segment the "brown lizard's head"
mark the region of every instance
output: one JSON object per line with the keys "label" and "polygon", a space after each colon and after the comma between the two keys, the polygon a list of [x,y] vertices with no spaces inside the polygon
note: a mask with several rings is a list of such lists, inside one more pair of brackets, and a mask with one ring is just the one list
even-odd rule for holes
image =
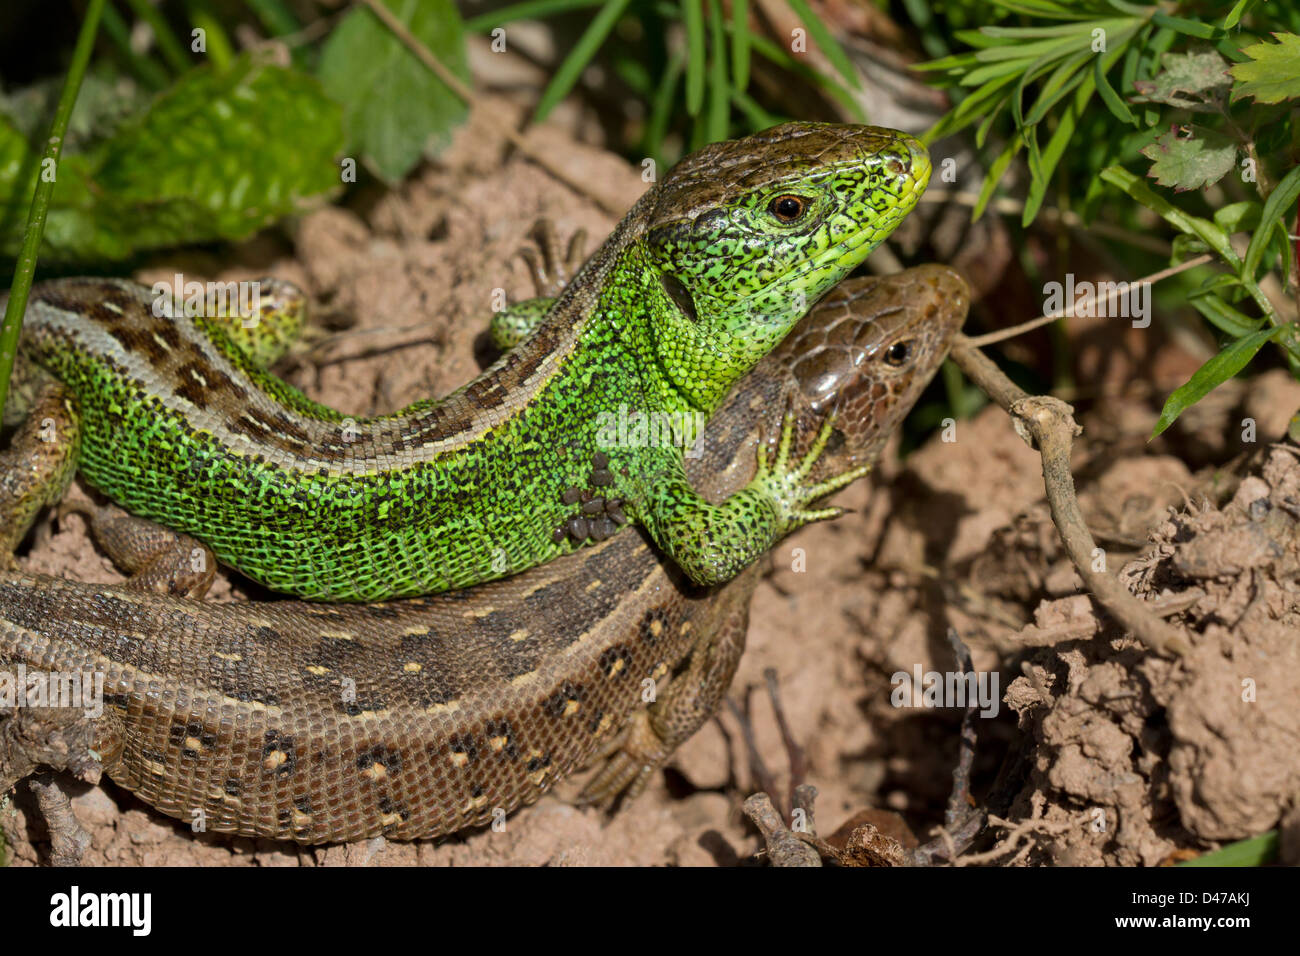
{"label": "brown lizard's head", "polygon": [[813,481],[874,460],[935,374],[969,309],[970,293],[964,279],[945,265],[922,265],[894,275],[849,280],[837,286],[755,370],[740,383],[706,427],[701,458],[686,461],[692,480],[711,498],[728,495],[743,486],[753,472],[752,446],[761,432],[774,447],[787,403],[794,413],[796,425],[793,452],[799,456],[810,447],[827,413],[837,413],[833,433],[813,472]]}
{"label": "brown lizard's head", "polygon": [[965,320],[970,301],[969,287],[959,274],[944,265],[917,266],[895,276],[855,279],[843,283],[831,292],[782,345],[774,357],[786,370],[802,435],[811,440],[820,418],[833,409],[837,415],[832,443],[818,465],[838,471],[875,459],[890,435],[905,418],[941,365],[952,339]]}

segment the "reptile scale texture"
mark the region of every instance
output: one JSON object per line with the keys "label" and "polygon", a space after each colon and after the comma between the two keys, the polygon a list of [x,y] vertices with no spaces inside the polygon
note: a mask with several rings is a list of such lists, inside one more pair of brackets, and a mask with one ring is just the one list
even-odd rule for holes
{"label": "reptile scale texture", "polygon": [[[265,356],[232,341],[213,317],[157,316],[150,289],[119,279],[60,279],[36,286],[25,314],[22,353],[36,375],[52,376],[37,406],[59,425],[65,457],[50,461],[44,478],[0,483],[0,562],[14,549],[41,507],[59,498],[76,471],[126,510],[197,538],[225,563],[274,590],[316,600],[367,602],[447,591],[518,573],[609,536],[624,520],[638,523],[693,581],[709,586],[730,579],[786,532],[835,512],[808,510],[807,503],[857,477],[852,471],[807,484],[800,461],[762,469],[724,502],[707,502],[687,480],[681,446],[612,442],[603,424],[632,415],[711,416],[733,384],[784,338],[812,304],[863,260],[910,211],[928,182],[931,164],[922,144],[900,132],[861,126],[791,123],[740,140],[711,145],[684,159],[645,194],[570,283],[533,334],[475,380],[445,398],[424,400],[391,415],[356,421],[318,404],[264,371]],[[269,284],[263,318],[269,328],[301,319],[302,304],[285,284]],[[584,518],[575,494],[596,489],[619,506],[592,522]]]}
{"label": "reptile scale texture", "polygon": [[[27,771],[19,754],[23,720],[78,720],[108,776],[166,814],[191,822],[201,810],[208,830],[311,843],[353,840],[380,834],[399,839],[436,836],[479,824],[535,800],[574,769],[609,755],[585,793],[601,804],[638,791],[675,748],[715,713],[744,648],[749,599],[761,572],[753,566],[722,588],[695,587],[639,533],[627,533],[518,576],[449,594],[367,606],[314,605],[292,600],[224,605],[11,572],[0,573],[0,662],[49,671],[103,674],[106,713],[90,722],[71,709],[0,711],[0,793]],[[797,455],[826,437],[825,415],[839,412],[813,476],[870,464],[934,374],[967,310],[965,282],[945,267],[926,266],[884,279],[849,280],[831,293],[787,340],[742,380],[707,427],[702,458],[688,460],[689,477],[712,500],[731,494],[751,480],[759,447],[772,456],[788,402],[791,452]],[[646,680],[658,688],[654,704],[641,699]],[[59,740],[72,741],[74,728],[62,726]]]}

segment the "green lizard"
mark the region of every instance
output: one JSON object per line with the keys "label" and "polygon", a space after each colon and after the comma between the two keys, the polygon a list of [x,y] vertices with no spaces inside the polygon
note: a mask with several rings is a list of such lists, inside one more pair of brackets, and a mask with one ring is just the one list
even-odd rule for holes
{"label": "green lizard", "polygon": [[[196,537],[226,563],[273,589],[322,600],[367,601],[448,590],[516,573],[608,535],[627,519],[637,522],[698,584],[725,582],[789,530],[836,513],[807,503],[857,477],[852,470],[813,484],[805,480],[823,445],[815,442],[802,460],[763,461],[750,484],[719,504],[708,503],[689,485],[680,446],[622,441],[608,423],[633,416],[708,416],[737,379],[782,339],[819,296],[865,258],[911,209],[927,182],[931,166],[923,146],[903,133],[867,127],[792,123],[740,140],[712,145],[686,158],[649,190],[572,281],[535,332],[477,379],[443,399],[421,401],[395,414],[353,422],[263,371],[265,358],[235,344],[213,316],[155,316],[150,290],[126,281],[61,279],[35,287],[25,318],[23,351],[56,382],[41,393],[33,416],[47,441],[19,443],[0,464],[12,476],[0,486],[0,561],[15,547],[41,506],[59,498],[75,470],[129,511]],[[277,283],[261,309],[269,329],[295,324],[303,310],[293,289]]]}
{"label": "green lizard", "polygon": [[[585,791],[597,803],[636,793],[670,754],[716,712],[744,649],[749,599],[762,571],[754,564],[724,588],[694,588],[634,532],[512,578],[449,594],[377,605],[338,607],[287,601],[215,604],[144,592],[133,586],[94,585],[0,571],[0,711],[5,677],[18,666],[102,679],[104,713],[88,729],[73,706],[42,713],[19,708],[6,723],[0,712],[0,795],[36,764],[101,765],[113,779],[165,813],[216,830],[314,843],[372,837],[425,838],[484,823],[536,799],[567,774],[605,752],[609,758]],[[829,409],[838,410],[833,440],[812,475],[870,464],[935,373],[968,308],[969,292],[959,276],[942,266],[924,266],[893,276],[841,283],[730,395],[708,427],[704,455],[687,461],[688,474],[711,500],[732,494],[750,480],[757,446],[772,442],[787,401],[794,412],[793,447],[810,448]],[[58,754],[32,753],[48,738]],[[647,681],[657,690],[647,705]]]}

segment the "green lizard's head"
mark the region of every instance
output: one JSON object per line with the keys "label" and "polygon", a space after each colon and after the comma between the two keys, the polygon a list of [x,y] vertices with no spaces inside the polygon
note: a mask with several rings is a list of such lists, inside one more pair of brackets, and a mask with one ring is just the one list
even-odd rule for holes
{"label": "green lizard's head", "polygon": [[917,202],[932,172],[926,148],[902,132],[874,127],[790,122],[746,138],[713,144],[685,158],[665,176],[651,198],[644,244],[651,322],[660,359],[675,387],[698,409],[714,409],[731,384],[781,341],[824,292],[847,275],[893,230]]}

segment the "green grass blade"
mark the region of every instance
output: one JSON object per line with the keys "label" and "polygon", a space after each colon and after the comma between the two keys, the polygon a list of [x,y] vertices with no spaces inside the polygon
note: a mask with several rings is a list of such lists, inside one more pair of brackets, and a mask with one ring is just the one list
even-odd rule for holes
{"label": "green grass blade", "polygon": [[[27,302],[34,276],[38,252],[56,178],[42,175],[37,178],[23,243],[16,263],[8,301],[0,329],[0,418],[3,413]],[[88,0],[85,16],[80,28],[68,72],[54,115],[42,158],[42,167],[57,168],[70,117],[89,61],[105,0]]]}
{"label": "green grass blade", "polygon": [[974,55],[976,60],[982,63],[1011,59],[1023,60],[1040,59],[1047,63],[1082,49],[1088,49],[1090,45],[1090,37],[1085,33],[1076,31],[1078,35],[1073,35],[1058,39],[1048,39],[1027,43],[1009,42],[999,46],[976,51]]}
{"label": "green grass blade", "polygon": [[1241,261],[1231,246],[1227,233],[1214,223],[1181,210],[1153,191],[1137,176],[1121,166],[1113,165],[1102,170],[1100,176],[1103,181],[1119,188],[1135,200],[1158,214],[1181,232],[1198,237],[1213,249],[1235,269],[1240,269]]}
{"label": "green grass blade", "polygon": [[851,89],[861,89],[861,84],[859,75],[850,58],[825,24],[812,10],[805,0],[788,0],[789,5],[808,31],[825,57],[839,72]]}
{"label": "green grass blade", "polygon": [[1227,15],[1221,27],[1222,30],[1227,31],[1232,29],[1239,22],[1249,6],[1253,4],[1254,0],[1239,0]]}
{"label": "green grass blade", "polygon": [[664,162],[663,145],[677,87],[683,71],[684,55],[683,51],[677,51],[672,56],[664,72],[651,104],[650,112],[643,140],[643,146],[648,155],[654,158],[657,165],[662,166]]}
{"label": "green grass blade", "polygon": [[980,86],[986,82],[1006,76],[1014,76],[1018,79],[1034,62],[1031,58],[1022,60],[1006,60],[980,66],[965,73],[959,81],[959,85],[966,87]]}
{"label": "green grass blade", "polygon": [[484,13],[464,21],[463,27],[466,32],[485,33],[501,25],[519,20],[534,19],[543,19],[577,9],[602,5],[606,0],[525,0],[527,1]]}
{"label": "green grass blade", "polygon": [[1085,72],[1084,65],[1087,59],[1095,55],[1086,49],[1063,61],[1041,87],[1038,98],[1025,116],[1025,125],[1034,125],[1042,121],[1052,106],[1076,87],[1083,79]]}
{"label": "green grass blade", "polygon": [[137,54],[131,45],[130,28],[115,8],[110,5],[104,8],[103,19],[103,29],[116,51],[128,68],[144,86],[155,91],[164,88],[170,81],[169,75],[155,60]]}
{"label": "green grass blade", "polygon": [[689,115],[698,116],[703,104],[706,68],[705,35],[702,8],[702,0],[681,0],[681,7],[687,42],[686,83],[686,104]]}
{"label": "green grass blade", "polygon": [[998,103],[994,104],[976,130],[975,135],[975,144],[977,149],[983,149],[990,131],[1009,101],[1013,91],[1005,91]]}
{"label": "green grass blade", "polygon": [[135,16],[147,24],[153,33],[159,52],[177,74],[187,72],[193,65],[185,48],[173,32],[158,9],[146,0],[127,0],[127,4],[131,9]]}
{"label": "green grass blade", "polygon": [[292,11],[282,0],[245,0],[247,5],[271,36],[275,37],[289,35],[301,29],[301,24]]}
{"label": "green grass blade", "polygon": [[733,0],[732,9],[732,76],[735,90],[747,90],[749,83],[750,59],[750,35],[748,23],[748,0]]}
{"label": "green grass blade", "polygon": [[1252,236],[1243,263],[1241,273],[1243,278],[1253,281],[1261,259],[1269,243],[1271,235],[1279,222],[1284,222],[1284,214],[1291,209],[1300,195],[1300,166],[1295,166],[1276,186],[1265,201],[1259,224]]}
{"label": "green grass blade", "polygon": [[1082,78],[1072,102],[1060,115],[1057,127],[1041,154],[1038,173],[1027,194],[1025,209],[1022,218],[1022,224],[1027,227],[1034,219],[1044,199],[1053,174],[1070,143],[1072,137],[1094,91],[1094,85],[1092,73],[1084,69],[1081,74]]}
{"label": "green grass blade", "polygon": [[755,53],[810,82],[820,87],[840,103],[854,122],[863,123],[868,122],[861,105],[849,90],[840,83],[837,77],[817,71],[795,57],[782,47],[772,42],[760,34],[754,33],[751,37],[752,47]]}
{"label": "green grass blade", "polygon": [[957,107],[944,116],[928,131],[920,138],[928,144],[938,139],[961,130],[984,115],[983,109],[988,102],[1002,95],[1004,99],[993,108],[994,113],[1000,112],[1005,106],[1011,92],[1003,90],[1017,79],[1014,73],[998,79],[990,81],[961,101]]}
{"label": "green grass blade", "polygon": [[206,55],[217,70],[227,70],[235,59],[236,53],[228,35],[212,8],[210,0],[187,0],[186,7],[192,27],[201,32],[205,39]]}
{"label": "green grass blade", "polygon": [[711,143],[727,139],[729,124],[730,85],[728,75],[728,49],[720,0],[709,0],[710,42],[709,85],[709,99],[707,117],[707,135]]}
{"label": "green grass blade", "polygon": [[992,5],[1012,12],[1048,18],[1079,20],[1087,18],[1090,14],[1054,0],[992,0]]}
{"label": "green grass blade", "polygon": [[1281,328],[1266,328],[1235,340],[1198,369],[1188,382],[1173,392],[1167,400],[1151,436],[1155,438],[1176,421],[1180,414],[1206,396],[1216,387],[1234,376],[1244,368],[1264,344],[1271,340],[1281,332]]}
{"label": "green grass blade", "polygon": [[1094,82],[1103,103],[1108,109],[1119,121],[1129,125],[1137,126],[1138,122],[1136,118],[1108,80],[1106,74],[1110,64],[1106,62],[1107,58],[1099,57],[1094,62]]}
{"label": "green grass blade", "polygon": [[1185,35],[1206,40],[1213,39],[1219,35],[1219,29],[1213,25],[1194,20],[1168,15],[1158,11],[1152,15],[1153,22],[1161,26]]}
{"label": "green grass blade", "polygon": [[765,129],[780,123],[783,119],[768,112],[760,105],[739,88],[732,88],[732,102],[736,107],[746,118],[754,130]]}
{"label": "green grass blade", "polygon": [[1232,338],[1240,338],[1259,330],[1267,320],[1247,316],[1236,309],[1230,301],[1234,292],[1238,290],[1249,292],[1238,276],[1230,273],[1217,273],[1205,281],[1200,288],[1189,294],[1188,300],[1209,321]]}
{"label": "green grass blade", "polygon": [[543,92],[534,114],[534,122],[540,122],[566,97],[628,6],[630,0],[609,0],[592,21],[570,53],[565,58]]}
{"label": "green grass blade", "polygon": [[972,211],[972,222],[978,220],[983,214],[988,203],[991,199],[998,184],[1008,168],[1012,160],[1023,144],[1018,137],[1008,142],[1003,151],[990,166],[975,206]]}

